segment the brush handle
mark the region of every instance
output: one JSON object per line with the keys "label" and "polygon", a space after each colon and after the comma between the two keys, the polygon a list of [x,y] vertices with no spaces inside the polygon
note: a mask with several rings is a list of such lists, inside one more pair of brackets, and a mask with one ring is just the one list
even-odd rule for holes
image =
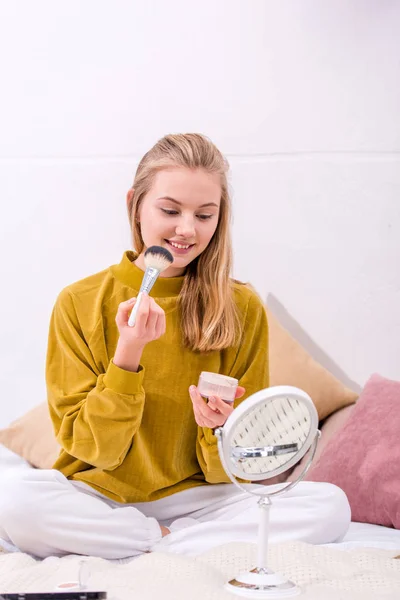
{"label": "brush handle", "polygon": [[149,294],[154,284],[160,273],[161,272],[157,269],[153,267],[146,267],[145,273],[142,282],[139,292],[146,292]]}
{"label": "brush handle", "polygon": [[136,321],[136,317],[140,304],[143,294],[143,292],[139,292],[136,302],[132,310],[128,320],[128,324],[131,328],[132,327],[134,326]]}
{"label": "brush handle", "polygon": [[143,292],[149,293],[151,290],[156,280],[160,273],[160,271],[153,267],[146,267],[139,293],[134,307],[132,311],[128,320],[128,325],[132,327],[135,325],[136,319],[136,315],[138,311]]}

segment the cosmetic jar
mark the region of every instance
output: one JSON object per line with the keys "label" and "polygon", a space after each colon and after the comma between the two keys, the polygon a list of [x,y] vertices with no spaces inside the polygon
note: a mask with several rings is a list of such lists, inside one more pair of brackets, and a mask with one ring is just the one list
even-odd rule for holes
{"label": "cosmetic jar", "polygon": [[217,396],[226,402],[232,404],[234,401],[238,384],[238,380],[232,377],[227,376],[211,372],[201,372],[198,384],[198,390],[201,395],[207,399],[211,396]]}

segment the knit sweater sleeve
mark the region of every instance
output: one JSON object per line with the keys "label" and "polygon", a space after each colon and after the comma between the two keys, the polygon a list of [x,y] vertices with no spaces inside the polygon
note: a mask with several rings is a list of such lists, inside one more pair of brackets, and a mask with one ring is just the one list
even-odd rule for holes
{"label": "knit sweater sleeve", "polygon": [[140,425],[144,408],[145,394],[142,386],[144,371],[141,367],[137,373],[121,370],[111,360],[105,373],[100,372],[90,346],[81,328],[75,307],[74,297],[68,290],[64,290],[58,298],[51,317],[46,364],[46,380],[49,409],[58,442],[68,454],[86,463],[102,469],[113,470],[122,463],[132,443],[133,438]]}
{"label": "knit sweater sleeve", "polygon": [[[256,294],[252,293],[249,300],[245,317],[241,342],[236,350],[231,371],[227,374],[238,379],[240,385],[246,389],[246,393],[242,398],[235,401],[235,407],[254,393],[269,386],[268,335],[268,326],[266,313],[264,305]],[[197,457],[206,480],[210,483],[220,483],[230,481],[223,468],[219,457],[216,437],[211,429],[199,426],[197,440]]]}

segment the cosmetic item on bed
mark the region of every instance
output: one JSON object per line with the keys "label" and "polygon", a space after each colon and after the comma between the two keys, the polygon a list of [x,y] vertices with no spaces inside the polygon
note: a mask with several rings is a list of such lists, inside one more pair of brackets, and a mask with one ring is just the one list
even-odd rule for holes
{"label": "cosmetic item on bed", "polygon": [[173,263],[173,256],[168,250],[160,246],[151,246],[144,252],[144,261],[146,268],[138,296],[129,318],[128,325],[134,327],[136,320],[136,315],[142,298],[143,292],[149,293],[158,277],[161,273]]}
{"label": "cosmetic item on bed", "polygon": [[232,377],[227,376],[211,372],[201,372],[197,388],[200,394],[207,399],[211,396],[218,396],[227,403],[232,404],[234,401],[238,384],[238,380]]}
{"label": "cosmetic item on bed", "polygon": [[88,591],[88,584],[90,577],[90,569],[85,561],[81,560],[79,563],[78,579],[75,581],[62,582],[55,587],[55,591],[65,592],[80,591]]}
{"label": "cosmetic item on bed", "polygon": [[103,600],[107,598],[107,592],[104,591],[100,592],[96,591],[67,591],[65,592],[31,592],[25,593],[23,592],[7,593],[0,594],[0,600]]}
{"label": "cosmetic item on bed", "polygon": [[[290,386],[275,386],[255,393],[245,400],[231,413],[223,426],[215,429],[220,459],[226,473],[233,483],[242,491],[259,497],[259,532],[257,566],[250,571],[243,571],[225,585],[225,589],[231,593],[242,597],[270,599],[293,597],[302,593],[301,588],[282,574],[272,571],[267,564],[269,513],[273,498],[290,490],[303,478],[309,467],[314,456],[320,434],[318,430],[318,415],[312,400],[303,390]],[[308,453],[307,464],[298,478],[281,486],[265,485],[265,481],[283,473],[301,460]],[[243,486],[243,481],[264,483],[251,489]]]}

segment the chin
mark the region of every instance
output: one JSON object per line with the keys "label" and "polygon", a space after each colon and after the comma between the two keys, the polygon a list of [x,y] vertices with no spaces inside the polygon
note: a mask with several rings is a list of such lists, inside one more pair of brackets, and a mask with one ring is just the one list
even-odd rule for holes
{"label": "chin", "polygon": [[184,257],[175,257],[174,255],[174,261],[172,266],[179,268],[183,268],[188,266],[194,259],[190,258],[191,259]]}

